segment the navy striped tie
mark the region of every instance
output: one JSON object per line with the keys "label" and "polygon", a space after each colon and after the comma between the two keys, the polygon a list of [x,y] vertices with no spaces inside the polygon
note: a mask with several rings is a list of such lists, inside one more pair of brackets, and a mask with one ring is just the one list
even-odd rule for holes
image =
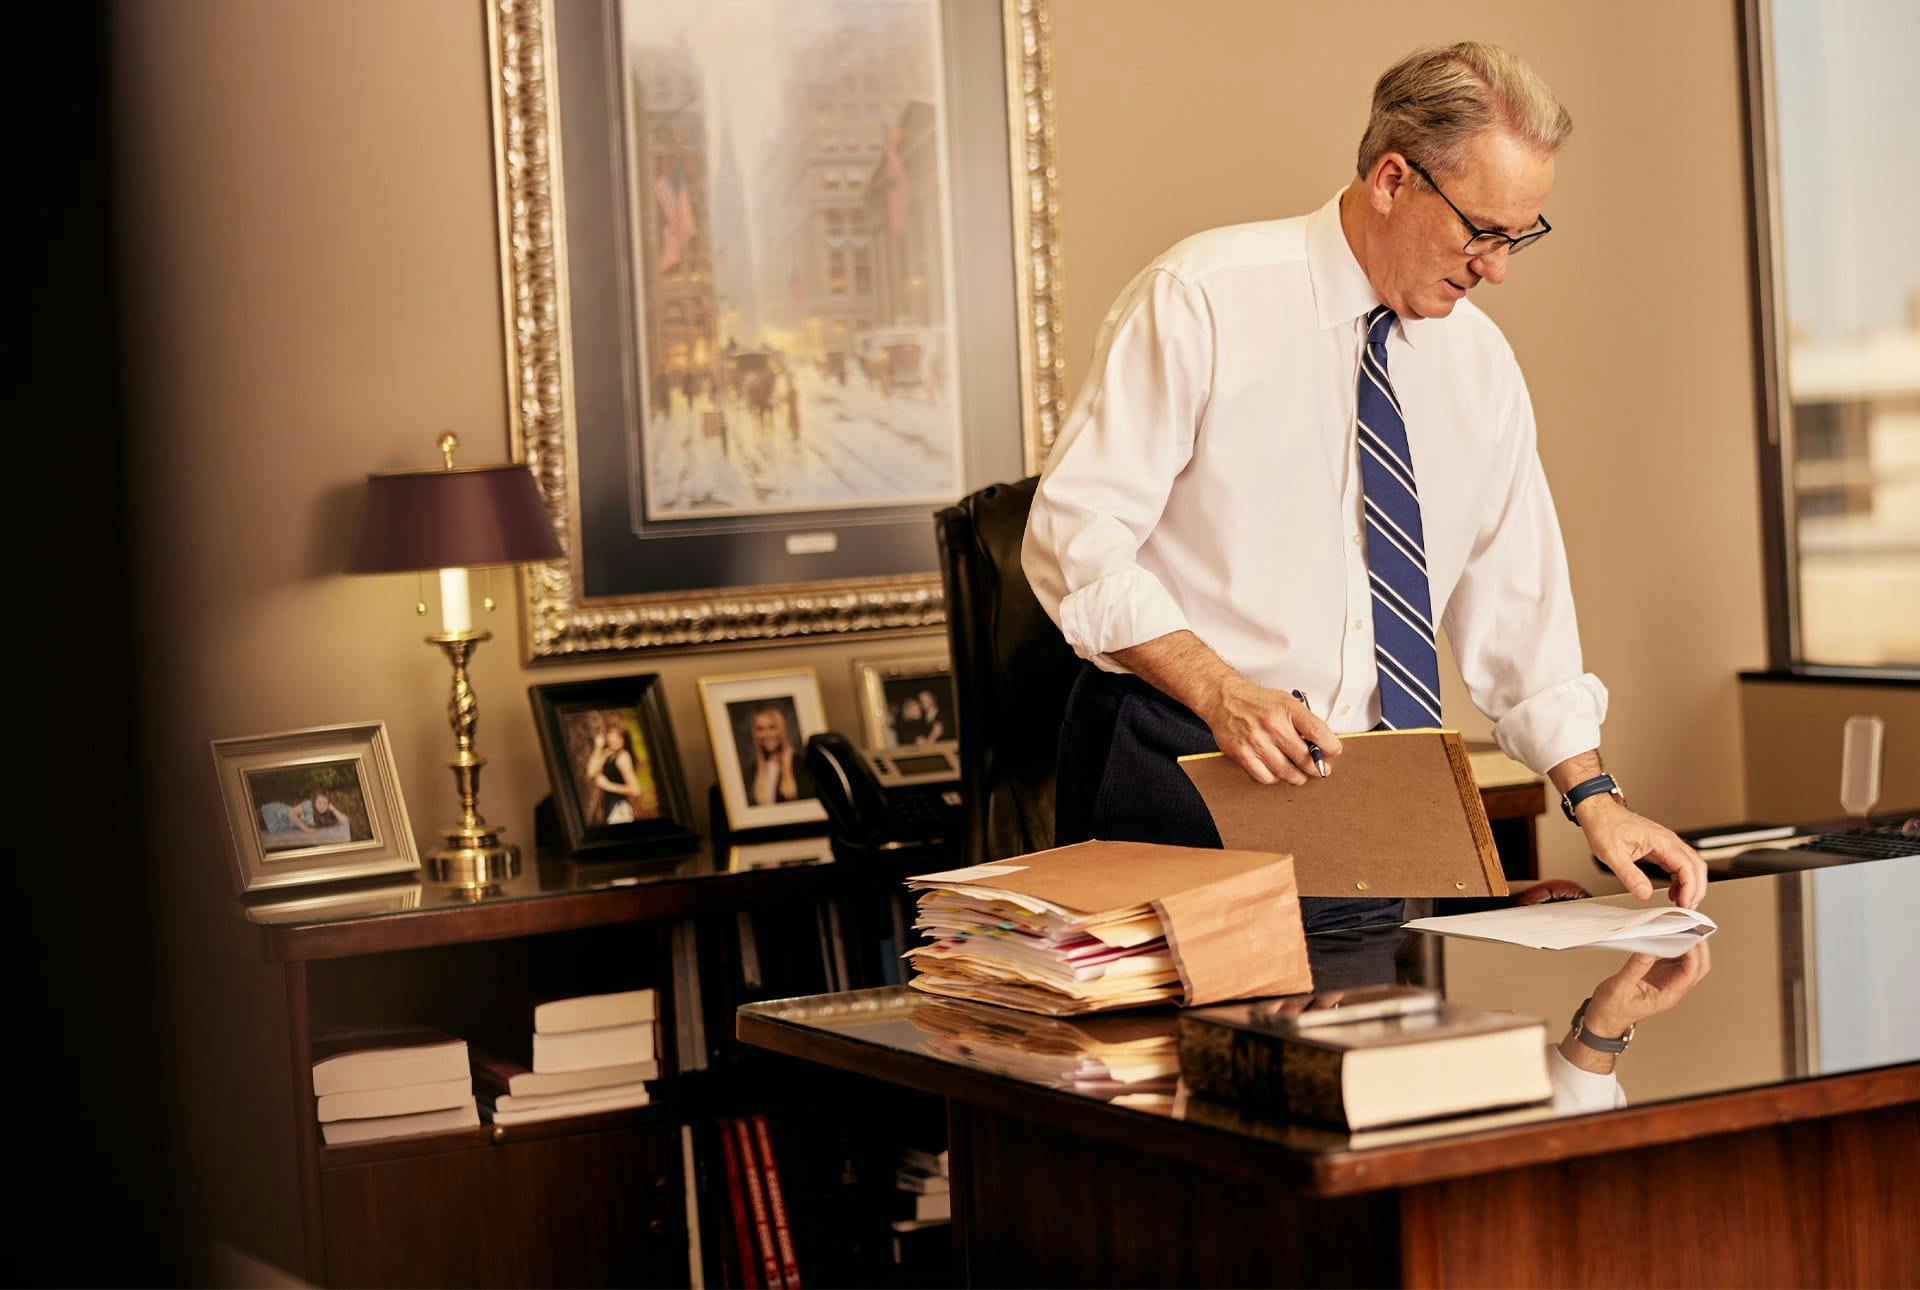
{"label": "navy striped tie", "polygon": [[1435,636],[1418,493],[1403,415],[1388,376],[1386,340],[1396,315],[1383,304],[1367,315],[1367,334],[1358,377],[1357,424],[1366,526],[1366,554],[1374,626],[1382,728],[1398,729],[1442,725]]}

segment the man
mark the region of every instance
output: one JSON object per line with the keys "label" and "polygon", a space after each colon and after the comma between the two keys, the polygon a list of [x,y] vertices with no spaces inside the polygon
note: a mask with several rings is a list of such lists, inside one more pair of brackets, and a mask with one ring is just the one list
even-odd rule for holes
{"label": "man", "polygon": [[[1606,688],[1583,669],[1560,531],[1537,455],[1531,403],[1511,348],[1467,293],[1505,280],[1512,257],[1550,230],[1542,213],[1571,119],[1539,77],[1504,49],[1465,43],[1409,55],[1379,78],[1354,180],[1312,216],[1205,231],[1174,246],[1134,278],[1102,323],[1090,372],[1056,444],[1033,504],[1022,560],[1035,593],[1088,666],[1071,695],[1061,742],[1057,842],[1098,837],[1218,846],[1211,820],[1175,758],[1218,747],[1261,783],[1318,778],[1306,741],[1316,741],[1336,774],[1343,731],[1441,725],[1435,631],[1444,626],[1472,697],[1509,755],[1552,778],[1597,856],[1641,899],[1652,889],[1634,862],[1646,858],[1672,873],[1671,898],[1691,908],[1705,891],[1705,865],[1672,832],[1628,809],[1599,760]],[[1398,917],[1399,901],[1306,902],[1310,928]]]}

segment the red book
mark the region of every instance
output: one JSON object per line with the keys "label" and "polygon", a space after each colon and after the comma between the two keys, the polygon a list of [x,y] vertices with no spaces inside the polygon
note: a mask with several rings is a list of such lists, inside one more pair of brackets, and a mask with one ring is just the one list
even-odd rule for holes
{"label": "red book", "polygon": [[769,1130],[763,1115],[753,1115],[752,1122],[759,1150],[769,1208],[771,1212],[782,1273],[787,1290],[801,1290],[801,1281],[794,1247],[786,1213],[782,1188],[779,1180]]}
{"label": "red book", "polygon": [[772,1290],[783,1286],[772,1226],[768,1213],[750,1130],[745,1120],[733,1120],[728,1127],[736,1134],[741,1164],[740,1171],[745,1181],[765,1277],[765,1285]]}
{"label": "red book", "polygon": [[726,1122],[720,1122],[717,1127],[723,1152],[732,1220],[732,1229],[739,1247],[741,1283],[743,1287],[755,1288],[760,1285],[756,1272],[758,1264],[754,1251],[754,1239],[748,1225],[740,1167],[730,1127]]}

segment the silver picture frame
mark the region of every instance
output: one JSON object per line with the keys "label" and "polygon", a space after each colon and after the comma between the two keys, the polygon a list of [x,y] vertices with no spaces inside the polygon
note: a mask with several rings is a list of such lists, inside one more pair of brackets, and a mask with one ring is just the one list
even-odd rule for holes
{"label": "silver picture frame", "polygon": [[211,750],[227,819],[236,894],[418,871],[419,857],[384,722],[362,722],[211,741]]}

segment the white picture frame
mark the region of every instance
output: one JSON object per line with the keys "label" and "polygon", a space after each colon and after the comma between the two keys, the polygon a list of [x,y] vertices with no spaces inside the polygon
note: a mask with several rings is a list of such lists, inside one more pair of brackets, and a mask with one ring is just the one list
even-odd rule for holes
{"label": "white picture frame", "polygon": [[[804,756],[806,739],[827,729],[817,675],[810,667],[699,678],[698,685],[728,827],[733,832],[826,820],[825,809],[815,794]],[[779,741],[773,749],[761,747],[762,738]]]}

